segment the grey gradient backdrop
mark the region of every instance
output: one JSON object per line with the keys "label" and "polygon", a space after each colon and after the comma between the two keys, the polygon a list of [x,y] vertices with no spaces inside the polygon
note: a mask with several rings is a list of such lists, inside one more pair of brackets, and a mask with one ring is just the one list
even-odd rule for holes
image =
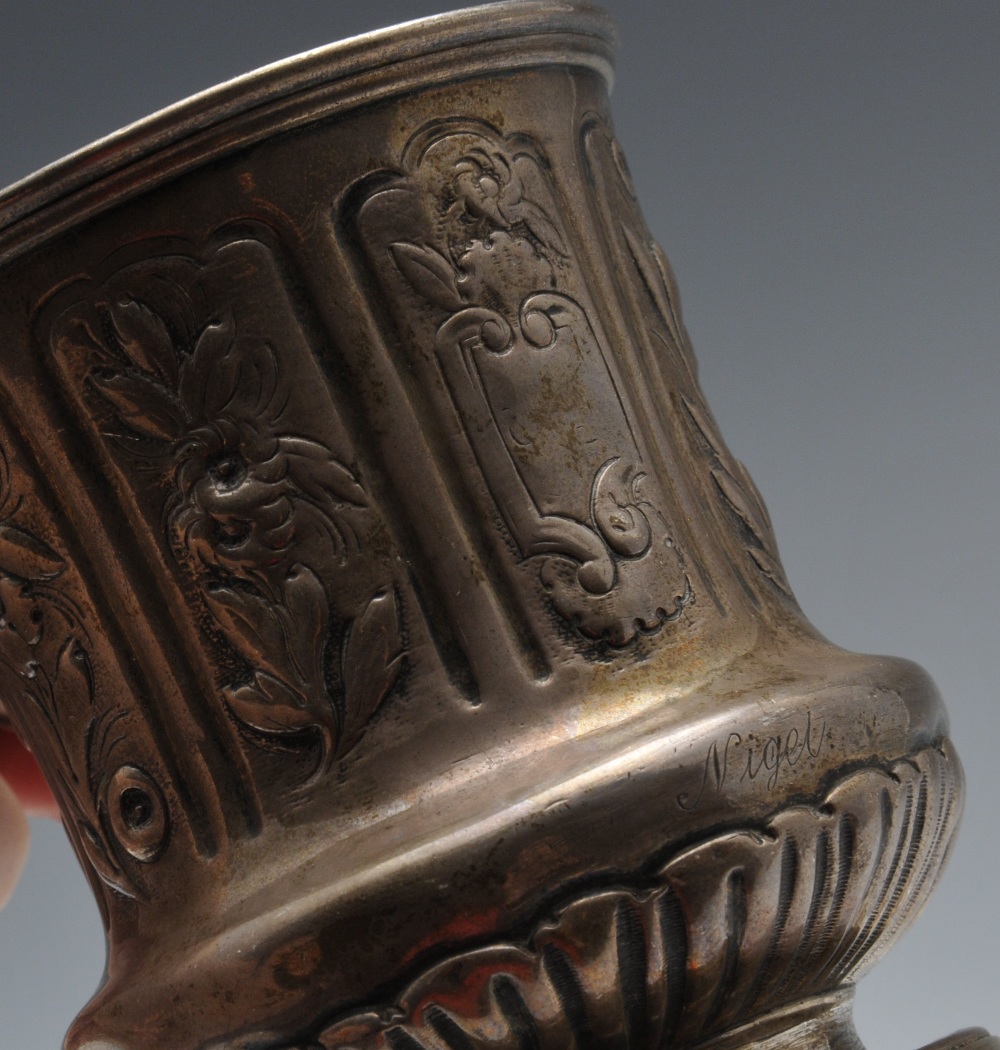
{"label": "grey gradient backdrop", "polygon": [[[1000,727],[995,685],[1000,675],[1000,562],[997,558],[1000,222],[1000,4],[994,0],[677,0],[659,3],[606,0],[623,33],[614,111],[649,223],[675,265],[708,396],[732,449],[745,460],[768,501],[789,576],[808,615],[827,636],[849,648],[911,656],[929,668],[946,696],[968,776],[968,805],[959,844],[939,891],[917,925],[859,987],[857,1025],[870,1050],[908,1050],[963,1026],[981,1023],[1000,1033],[998,778]],[[101,134],[227,77],[356,32],[460,5],[438,0],[215,2],[129,0],[24,4],[0,0],[0,184],[6,184]],[[104,961],[98,916],[58,826],[36,824],[34,850],[23,885],[0,921],[0,1050],[55,1050],[69,1020],[95,987]]]}

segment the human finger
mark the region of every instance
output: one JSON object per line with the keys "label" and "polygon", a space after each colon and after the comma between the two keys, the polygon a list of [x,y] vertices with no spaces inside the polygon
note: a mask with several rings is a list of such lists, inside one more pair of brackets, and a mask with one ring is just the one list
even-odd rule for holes
{"label": "human finger", "polygon": [[28,815],[55,818],[59,817],[58,807],[33,755],[27,750],[13,732],[0,728],[0,772]]}
{"label": "human finger", "polygon": [[23,808],[11,787],[0,776],[0,909],[7,903],[21,874],[26,859],[29,840],[29,829]]}

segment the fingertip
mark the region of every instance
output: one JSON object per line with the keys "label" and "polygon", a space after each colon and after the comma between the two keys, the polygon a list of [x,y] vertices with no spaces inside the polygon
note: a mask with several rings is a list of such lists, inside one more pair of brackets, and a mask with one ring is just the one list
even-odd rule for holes
{"label": "fingertip", "polygon": [[30,834],[27,820],[23,809],[16,795],[4,779],[0,776],[0,908],[6,905],[12,894],[23,869],[27,856]]}
{"label": "fingertip", "polygon": [[28,815],[33,817],[60,818],[58,807],[33,755],[24,746],[13,732],[0,728],[0,772]]}

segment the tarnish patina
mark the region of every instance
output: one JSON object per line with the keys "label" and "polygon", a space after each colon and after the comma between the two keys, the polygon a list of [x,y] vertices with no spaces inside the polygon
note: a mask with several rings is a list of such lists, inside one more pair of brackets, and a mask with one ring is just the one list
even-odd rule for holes
{"label": "tarnish patina", "polygon": [[[743,466],[728,452],[702,395],[670,265],[645,226],[607,107],[615,33],[595,8],[535,0],[461,12],[312,52],[217,89],[39,174],[0,196],[0,338],[0,690],[12,721],[41,761],[105,918],[110,948],[107,979],[68,1034],[68,1050],[361,1050],[611,1050],[753,1045],[858,1048],[850,1017],[851,982],[890,945],[926,901],[947,854],[961,806],[962,776],[933,683],[909,662],[850,654],[825,642],[803,618],[782,569],[766,508]],[[998,1048],[978,1030],[944,1044]]]}

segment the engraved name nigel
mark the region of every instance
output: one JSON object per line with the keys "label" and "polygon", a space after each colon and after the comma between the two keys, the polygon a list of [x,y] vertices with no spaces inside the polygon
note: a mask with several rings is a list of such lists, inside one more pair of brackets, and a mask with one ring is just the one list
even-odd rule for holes
{"label": "engraved name nigel", "polygon": [[698,791],[693,797],[688,791],[677,794],[677,804],[682,810],[693,811],[698,807],[707,791],[720,795],[726,783],[762,780],[769,791],[775,789],[783,772],[791,771],[805,758],[817,759],[820,754],[826,733],[826,720],[816,726],[811,713],[807,711],[801,723],[789,726],[782,732],[765,736],[759,733],[742,734],[734,731],[729,733],[724,742],[713,741],[708,750],[703,767]]}

